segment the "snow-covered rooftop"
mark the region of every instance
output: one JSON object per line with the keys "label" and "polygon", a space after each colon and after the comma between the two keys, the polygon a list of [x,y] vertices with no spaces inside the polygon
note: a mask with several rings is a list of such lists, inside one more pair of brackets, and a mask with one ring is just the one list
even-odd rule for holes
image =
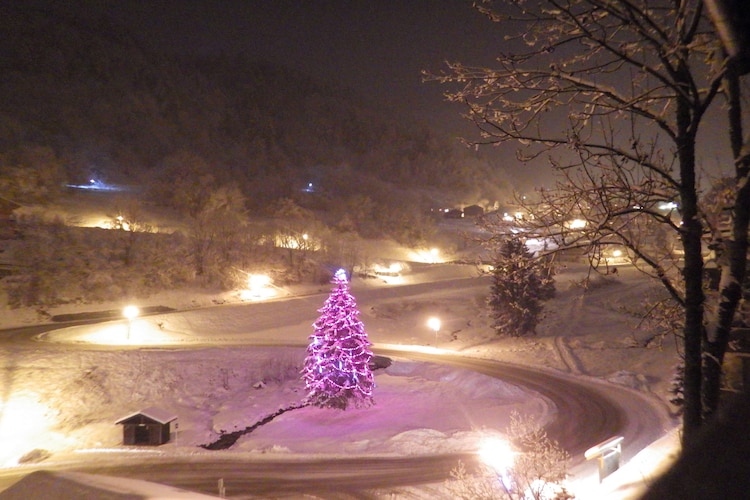
{"label": "snow-covered rooftop", "polygon": [[120,424],[128,420],[133,417],[140,415],[144,416],[159,423],[164,424],[171,422],[177,419],[179,417],[169,410],[153,406],[152,406],[136,411],[117,420],[114,424]]}

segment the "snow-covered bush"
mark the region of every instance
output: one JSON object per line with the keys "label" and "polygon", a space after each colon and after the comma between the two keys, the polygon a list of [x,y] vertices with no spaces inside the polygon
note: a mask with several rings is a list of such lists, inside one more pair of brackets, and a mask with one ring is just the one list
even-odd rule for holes
{"label": "snow-covered bush", "polygon": [[280,383],[298,379],[302,363],[302,359],[295,353],[287,352],[279,355],[265,359],[259,366],[261,380],[265,383],[271,382]]}
{"label": "snow-covered bush", "polygon": [[[33,218],[21,222],[22,238],[14,243],[9,252],[9,260],[16,264],[18,271],[2,280],[11,307],[46,306],[68,303],[91,303],[116,300],[126,297],[144,297],[157,292],[174,289],[197,282],[194,264],[192,240],[179,234],[139,232],[70,226],[60,219],[48,220]],[[238,266],[247,264],[247,258],[242,255],[242,259],[223,261],[222,269],[235,274]],[[236,281],[221,280],[217,278],[215,282],[236,285]]]}
{"label": "snow-covered bush", "polygon": [[568,453],[547,436],[542,425],[533,417],[512,412],[510,424],[506,431],[508,441],[512,449],[507,451],[513,459],[501,470],[488,464],[483,464],[470,473],[461,462],[451,472],[451,479],[446,482],[446,488],[454,498],[465,500],[566,500],[574,498],[566,489],[563,484],[566,479],[569,457]]}

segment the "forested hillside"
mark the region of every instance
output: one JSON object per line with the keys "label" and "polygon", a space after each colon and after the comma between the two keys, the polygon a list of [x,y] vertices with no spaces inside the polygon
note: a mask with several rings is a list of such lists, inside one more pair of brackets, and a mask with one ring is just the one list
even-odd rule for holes
{"label": "forested hillside", "polygon": [[329,197],[335,192],[339,199],[365,195],[377,204],[388,203],[392,198],[425,202],[425,195],[444,201],[476,201],[481,198],[497,199],[502,183],[495,168],[476,158],[453,139],[438,137],[427,128],[390,119],[377,104],[337,86],[335,82],[317,82],[291,69],[231,55],[206,59],[181,59],[147,50],[124,30],[102,20],[82,20],[16,6],[5,6],[0,13],[0,26],[4,39],[0,52],[0,165],[2,172],[1,195],[22,201],[53,196],[62,184],[86,179],[93,175],[116,182],[139,185],[158,194],[160,202],[170,203],[159,184],[174,188],[174,178],[190,179],[210,189],[229,184],[240,188],[249,207],[262,207],[279,198],[291,197],[310,181]]}
{"label": "forested hillside", "polygon": [[[111,206],[106,212],[116,230],[92,229],[60,217],[22,216],[14,243],[2,255],[16,270],[1,280],[7,303],[12,306],[38,306],[134,297],[185,286],[217,286],[228,289],[243,285],[250,271],[270,272],[277,283],[329,279],[328,267],[344,266],[350,271],[369,260],[360,243],[365,238],[390,239],[412,248],[432,243],[435,218],[428,209],[441,205],[498,200],[504,187],[498,168],[483,161],[453,139],[439,137],[428,128],[391,117],[383,106],[340,86],[335,81],[319,82],[293,69],[234,55],[192,57],[171,55],[142,45],[124,29],[97,17],[96,11],[73,18],[46,10],[33,10],[20,3],[0,7],[0,196],[23,205],[42,205],[79,200],[65,186],[90,182],[128,186],[124,194],[102,196]],[[161,231],[161,223],[145,215],[163,207],[177,218],[177,230]]]}

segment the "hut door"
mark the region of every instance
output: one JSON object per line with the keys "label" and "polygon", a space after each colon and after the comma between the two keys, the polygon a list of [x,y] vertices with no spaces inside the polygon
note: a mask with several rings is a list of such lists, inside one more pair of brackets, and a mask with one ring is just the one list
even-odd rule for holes
{"label": "hut door", "polygon": [[138,445],[139,444],[150,444],[150,435],[148,426],[144,424],[138,424],[135,428],[134,444]]}

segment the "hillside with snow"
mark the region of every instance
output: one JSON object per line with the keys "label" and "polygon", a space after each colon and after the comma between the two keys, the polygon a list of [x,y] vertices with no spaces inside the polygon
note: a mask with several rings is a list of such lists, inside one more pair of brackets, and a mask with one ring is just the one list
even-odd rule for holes
{"label": "hillside with snow", "polygon": [[[422,266],[403,276],[407,282],[436,281],[432,292],[400,300],[398,288],[379,280],[353,280],[353,295],[375,290],[382,294],[375,303],[358,303],[373,346],[398,346],[405,351],[405,360],[396,359],[390,367],[376,371],[376,404],[372,408],[340,412],[309,407],[292,411],[240,439],[231,452],[297,454],[409,454],[475,450],[483,437],[504,433],[512,410],[546,421],[556,412],[546,399],[525,389],[468,370],[408,361],[409,349],[440,350],[534,366],[629,386],[664,402],[676,356],[673,341],[656,342],[653,332],[642,330],[637,312],[643,300],[659,290],[631,269],[624,268],[615,276],[589,277],[587,289],[581,285],[588,276],[584,268],[567,268],[557,276],[558,296],[549,303],[537,336],[527,339],[498,338],[487,326],[483,302],[486,284],[479,280],[473,293],[457,295],[441,288],[438,280],[444,276],[477,276],[473,266]],[[115,420],[149,406],[163,407],[180,417],[171,442],[147,453],[194,454],[222,433],[246,427],[279,408],[300,401],[305,392],[298,375],[311,325],[306,321],[279,328],[266,328],[251,304],[243,307],[238,295],[223,296],[224,305],[203,309],[200,297],[193,298],[193,308],[185,309],[185,298],[154,297],[152,305],[184,307],[180,312],[136,318],[130,326],[122,319],[91,325],[57,329],[28,342],[1,344],[4,390],[0,427],[0,461],[8,474],[52,466],[74,455],[133,451],[122,444],[122,430]],[[323,303],[327,289],[287,290],[296,307],[308,308],[311,315]],[[436,333],[425,326],[426,318],[435,315],[443,317],[443,329]],[[11,316],[3,315],[4,323],[13,324]],[[0,489],[9,486],[0,479]]]}

